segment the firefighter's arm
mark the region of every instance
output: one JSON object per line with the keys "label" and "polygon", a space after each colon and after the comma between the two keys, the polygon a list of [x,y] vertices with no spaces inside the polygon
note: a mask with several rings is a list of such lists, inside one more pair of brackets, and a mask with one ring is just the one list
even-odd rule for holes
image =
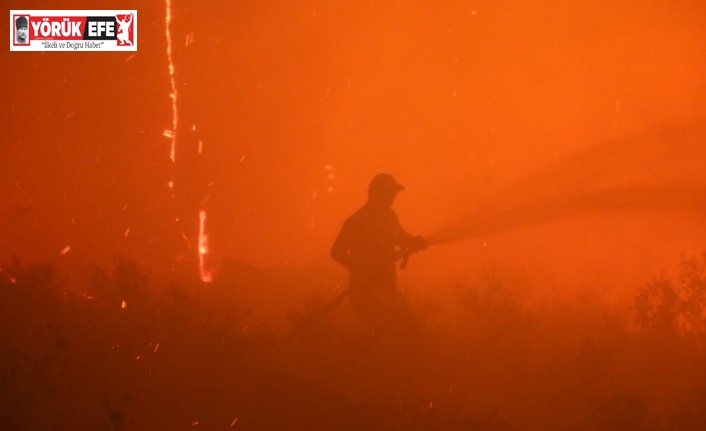
{"label": "firefighter's arm", "polygon": [[347,268],[350,267],[350,256],[347,238],[347,231],[348,233],[347,224],[344,224],[335,241],[331,249],[330,254],[333,259],[340,264]]}
{"label": "firefighter's arm", "polygon": [[395,253],[395,261],[406,257],[413,253],[424,250],[428,247],[426,239],[421,236],[410,236],[410,238],[402,244],[400,244],[399,249]]}
{"label": "firefighter's arm", "polygon": [[400,269],[404,270],[407,266],[409,258],[412,253],[426,249],[428,245],[426,240],[421,236],[415,236],[410,238],[407,247],[399,249],[397,253],[399,256],[395,258],[395,260],[402,259],[400,265]]}
{"label": "firefighter's arm", "polygon": [[419,251],[426,250],[428,246],[427,240],[423,237],[423,236],[420,235],[412,237],[412,238],[410,242],[409,247],[410,252],[415,252]]}
{"label": "firefighter's arm", "polygon": [[401,225],[395,215],[395,221],[397,232],[397,242],[400,249],[400,258],[415,252],[421,251],[426,249],[428,245],[426,239],[419,235],[415,236],[408,233]]}

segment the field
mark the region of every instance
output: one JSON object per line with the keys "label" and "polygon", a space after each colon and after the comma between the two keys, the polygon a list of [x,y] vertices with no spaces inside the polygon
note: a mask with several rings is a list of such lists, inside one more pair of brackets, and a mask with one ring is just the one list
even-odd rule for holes
{"label": "field", "polygon": [[[117,259],[111,268],[85,268],[83,290],[66,291],[66,283],[49,263],[24,264],[18,259],[7,263],[0,274],[0,329],[1,355],[0,428],[10,430],[90,429],[101,430],[197,429],[408,430],[694,430],[706,427],[706,365],[704,314],[706,306],[706,270],[701,257],[683,257],[678,280],[658,276],[649,284],[635,287],[635,300],[627,307],[606,304],[595,296],[578,294],[570,300],[522,299],[517,283],[498,269],[484,271],[466,285],[454,286],[458,315],[450,320],[439,303],[411,292],[407,296],[419,324],[401,333],[366,334],[345,302],[328,313],[322,311],[335,292],[328,288],[330,275],[312,270],[293,272],[234,264],[214,285],[157,278],[132,261]],[[276,309],[266,309],[269,295],[292,296]]]}

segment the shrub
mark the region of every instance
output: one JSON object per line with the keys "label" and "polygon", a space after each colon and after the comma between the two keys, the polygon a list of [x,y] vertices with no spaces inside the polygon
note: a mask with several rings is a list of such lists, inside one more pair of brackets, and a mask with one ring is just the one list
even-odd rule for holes
{"label": "shrub", "polygon": [[706,345],[706,254],[699,256],[690,257],[682,256],[679,268],[679,274],[677,284],[662,274],[655,278],[646,285],[638,289],[634,306],[636,314],[635,319],[637,325],[650,333],[663,335],[674,334],[678,335],[701,346]]}

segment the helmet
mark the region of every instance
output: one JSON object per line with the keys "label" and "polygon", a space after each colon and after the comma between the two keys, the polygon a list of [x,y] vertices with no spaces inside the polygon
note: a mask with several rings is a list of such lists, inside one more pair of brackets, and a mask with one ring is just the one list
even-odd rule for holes
{"label": "helmet", "polygon": [[368,191],[369,195],[381,194],[396,193],[400,191],[404,190],[404,187],[396,181],[392,175],[386,173],[382,173],[375,176],[370,183]]}

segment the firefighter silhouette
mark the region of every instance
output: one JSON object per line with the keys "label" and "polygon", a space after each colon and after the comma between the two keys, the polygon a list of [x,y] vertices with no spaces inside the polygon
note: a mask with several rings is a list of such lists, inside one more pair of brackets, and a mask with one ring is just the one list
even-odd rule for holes
{"label": "firefighter silhouette", "polygon": [[331,249],[331,257],[349,270],[348,297],[360,320],[373,332],[408,325],[413,318],[405,300],[397,288],[396,262],[407,257],[412,253],[427,248],[424,237],[411,235],[402,228],[395,212],[391,208],[398,193],[405,189],[389,174],[382,173],[374,177],[369,186],[367,203],[345,221]]}

